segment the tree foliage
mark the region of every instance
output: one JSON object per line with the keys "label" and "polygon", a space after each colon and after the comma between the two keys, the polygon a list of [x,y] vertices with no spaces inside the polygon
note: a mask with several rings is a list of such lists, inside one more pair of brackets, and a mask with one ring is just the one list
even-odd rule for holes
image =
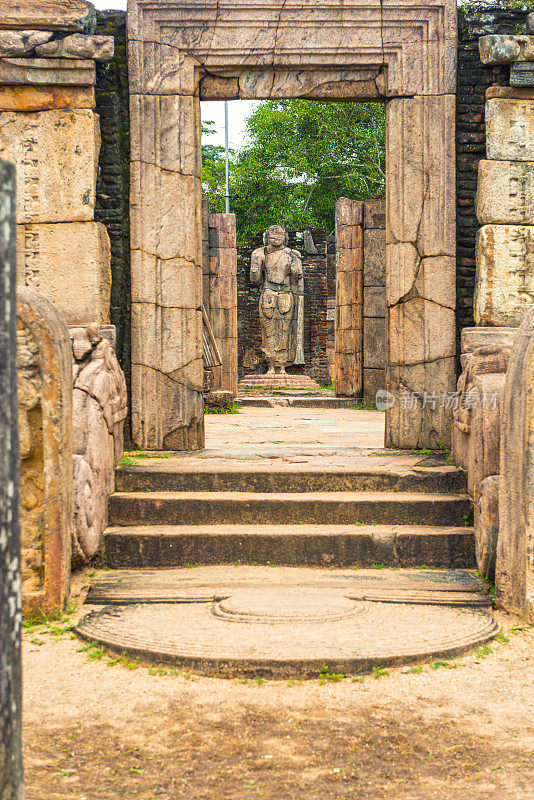
{"label": "tree foliage", "polygon": [[[329,231],[333,230],[336,199],[344,196],[359,200],[383,194],[385,182],[385,108],[378,104],[332,103],[300,100],[262,102],[247,120],[248,142],[231,158],[230,175],[231,210],[236,213],[238,236],[241,241],[277,221],[290,229],[323,226]],[[224,173],[223,148],[204,146],[203,184],[215,210],[224,210]]]}

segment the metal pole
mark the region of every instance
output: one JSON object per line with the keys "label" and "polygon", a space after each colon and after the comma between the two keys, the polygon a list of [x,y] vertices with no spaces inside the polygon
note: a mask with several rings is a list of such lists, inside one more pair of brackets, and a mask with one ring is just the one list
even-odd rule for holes
{"label": "metal pole", "polygon": [[228,109],[228,101],[224,101],[225,121],[225,209],[226,213],[230,213],[229,177],[229,132]]}

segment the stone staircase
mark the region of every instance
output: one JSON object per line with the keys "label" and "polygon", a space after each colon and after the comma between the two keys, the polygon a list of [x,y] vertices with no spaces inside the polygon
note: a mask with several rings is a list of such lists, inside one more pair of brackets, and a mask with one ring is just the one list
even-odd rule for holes
{"label": "stone staircase", "polygon": [[268,469],[245,464],[229,469],[181,468],[178,461],[168,466],[163,460],[118,468],[115,494],[110,499],[110,526],[104,535],[104,560],[107,566],[118,569],[173,567],[189,565],[241,564],[341,567],[355,566],[474,568],[473,528],[469,527],[473,506],[465,491],[465,474],[453,466],[378,467],[355,469],[304,467],[297,464]]}

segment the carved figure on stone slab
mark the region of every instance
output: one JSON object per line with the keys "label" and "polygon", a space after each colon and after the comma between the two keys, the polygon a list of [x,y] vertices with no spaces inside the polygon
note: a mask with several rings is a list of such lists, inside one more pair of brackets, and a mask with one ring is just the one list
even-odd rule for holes
{"label": "carved figure on stone slab", "polygon": [[262,352],[268,367],[268,375],[284,375],[286,366],[293,363],[304,364],[303,349],[303,310],[304,286],[301,256],[299,252],[288,247],[288,238],[285,229],[280,225],[271,225],[264,234],[264,246],[253,251],[251,258],[250,279],[252,284],[256,285],[261,283],[262,287],[259,304],[259,312],[262,337]]}
{"label": "carved figure on stone slab", "polygon": [[114,491],[114,467],[123,454],[123,426],[127,411],[127,399],[125,379],[112,346],[101,334],[98,324],[91,324],[86,329],[78,328],[71,331],[72,350],[74,359],[73,373],[74,485],[74,506],[73,559],[78,563],[87,561],[97,552],[103,531],[107,524],[107,506],[109,495]]}

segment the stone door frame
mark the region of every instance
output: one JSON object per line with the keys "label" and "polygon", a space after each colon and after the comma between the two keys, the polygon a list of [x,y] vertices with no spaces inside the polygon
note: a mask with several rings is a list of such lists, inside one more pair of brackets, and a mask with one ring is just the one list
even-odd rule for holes
{"label": "stone door frame", "polygon": [[387,383],[396,402],[386,416],[386,445],[399,448],[449,446],[452,410],[440,405],[443,394],[455,390],[455,100],[457,44],[455,0],[311,0],[128,0],[131,139],[132,361],[132,427],[135,444],[148,449],[198,449],[204,446],[202,390],[202,309],[200,99],[261,99],[304,98],[339,101],[386,101],[386,165]]}

